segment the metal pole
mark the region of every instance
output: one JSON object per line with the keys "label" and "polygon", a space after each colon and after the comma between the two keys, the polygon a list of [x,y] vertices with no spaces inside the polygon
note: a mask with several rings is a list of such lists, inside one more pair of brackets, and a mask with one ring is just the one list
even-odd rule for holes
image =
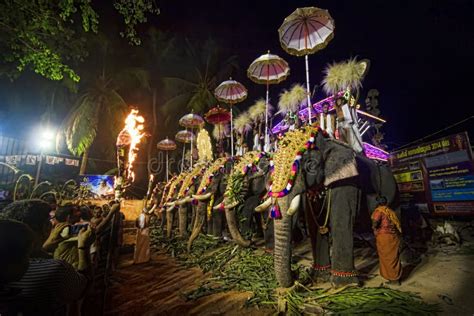
{"label": "metal pole", "polygon": [[42,149],[39,156],[39,160],[36,174],[34,186],[38,185],[39,181],[40,174],[42,165],[43,156],[43,152]]}
{"label": "metal pole", "polygon": [[309,68],[308,55],[305,55],[305,60],[306,76],[306,80],[307,96],[308,118],[308,122],[310,126],[312,122],[311,119],[311,101],[309,91],[310,91],[309,72]]}
{"label": "metal pole", "polygon": [[233,117],[232,104],[230,104],[230,115],[231,127],[230,125],[231,133],[231,155],[233,158],[234,154],[233,137]]}
{"label": "metal pole", "polygon": [[191,150],[190,165],[190,170],[192,170],[193,162],[193,139],[194,135],[193,132],[193,128],[191,128]]}
{"label": "metal pole", "polygon": [[265,113],[265,126],[264,151],[267,152],[269,151],[269,146],[268,127],[268,112],[269,94],[269,82],[267,77],[266,94]]}
{"label": "metal pole", "polygon": [[168,164],[168,151],[166,151],[166,180],[168,183],[169,179],[169,172],[168,167],[169,169]]}
{"label": "metal pole", "polygon": [[183,144],[183,148],[182,161],[181,168],[181,172],[184,172],[184,166],[185,150],[185,143],[186,145],[185,141]]}

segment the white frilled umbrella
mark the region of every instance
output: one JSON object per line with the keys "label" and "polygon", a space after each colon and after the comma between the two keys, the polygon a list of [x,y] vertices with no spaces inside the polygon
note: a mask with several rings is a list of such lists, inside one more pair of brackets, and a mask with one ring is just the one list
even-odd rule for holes
{"label": "white frilled umbrella", "polygon": [[[190,127],[191,131],[195,128],[199,128],[203,126],[204,124],[204,119],[200,116],[198,114],[190,113],[185,115],[179,120],[179,124],[184,127],[189,129]],[[193,138],[191,138],[191,146],[190,144],[191,149],[191,153],[194,152],[193,151]],[[190,168],[192,170],[193,163],[192,159],[193,159],[192,154],[191,154]]]}
{"label": "white frilled umbrella", "polygon": [[184,169],[185,147],[185,144],[190,143],[195,139],[195,136],[193,132],[186,130],[181,130],[175,135],[175,139],[180,142],[183,143],[183,154],[182,159],[181,170],[183,173]]}
{"label": "white frilled umbrella", "polygon": [[[223,82],[215,89],[214,94],[217,99],[222,102],[228,103],[230,106],[230,114],[231,130],[233,130],[232,115],[232,105],[241,102],[247,98],[247,89],[240,83],[231,78],[228,80]],[[233,133],[231,132],[231,156],[234,156],[233,139]]]}
{"label": "white frilled umbrella", "polygon": [[325,48],[334,35],[334,21],[327,10],[314,7],[306,7],[297,9],[285,19],[278,31],[282,48],[289,54],[299,56],[305,56],[306,78],[306,84],[308,104],[308,122],[311,123],[311,109],[309,75],[309,70],[308,55],[316,52]]}
{"label": "white frilled umbrella", "polygon": [[268,50],[268,53],[261,56],[252,62],[247,71],[248,77],[253,81],[260,84],[266,84],[265,130],[265,151],[267,151],[269,146],[268,125],[268,114],[269,92],[269,84],[277,84],[285,80],[288,76],[290,72],[290,69],[287,62],[280,57],[272,54]]}
{"label": "white frilled umbrella", "polygon": [[165,151],[166,155],[166,180],[168,183],[169,166],[168,151],[171,151],[176,149],[177,147],[176,143],[172,140],[170,140],[167,138],[165,139],[160,141],[157,145],[157,149],[160,150]]}

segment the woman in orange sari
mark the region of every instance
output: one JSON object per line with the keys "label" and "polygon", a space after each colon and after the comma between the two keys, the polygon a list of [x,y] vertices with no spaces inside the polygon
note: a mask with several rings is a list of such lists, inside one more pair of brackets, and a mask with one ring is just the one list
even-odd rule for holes
{"label": "woman in orange sari", "polygon": [[401,238],[401,226],[398,218],[394,211],[387,206],[387,199],[383,196],[377,198],[378,206],[372,214],[372,226],[376,239],[377,250],[379,258],[380,268],[380,273],[382,277],[389,281],[385,284],[400,284],[400,280],[402,273],[402,268],[399,255],[399,250]]}

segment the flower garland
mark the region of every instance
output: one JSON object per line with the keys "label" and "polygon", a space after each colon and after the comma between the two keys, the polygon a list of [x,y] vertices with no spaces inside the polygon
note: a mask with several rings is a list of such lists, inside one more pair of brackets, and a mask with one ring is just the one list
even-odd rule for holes
{"label": "flower garland", "polygon": [[188,193],[191,187],[199,176],[200,175],[204,173],[206,169],[206,166],[198,166],[194,168],[192,172],[188,174],[184,180],[182,185],[178,193],[177,199],[178,198],[179,199],[185,197]]}
{"label": "flower garland", "polygon": [[164,188],[163,191],[161,199],[159,206],[162,207],[164,204],[165,203],[168,191],[168,190],[174,181],[176,180],[177,176],[173,176],[167,183]]}

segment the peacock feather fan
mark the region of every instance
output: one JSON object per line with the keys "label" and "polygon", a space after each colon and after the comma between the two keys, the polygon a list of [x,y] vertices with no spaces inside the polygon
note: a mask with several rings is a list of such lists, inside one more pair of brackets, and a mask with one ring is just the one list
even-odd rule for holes
{"label": "peacock feather fan", "polygon": [[351,59],[329,65],[327,67],[324,71],[325,76],[322,82],[324,91],[329,95],[333,95],[341,91],[348,89],[352,91],[360,89],[362,86],[362,81],[368,69],[369,61],[365,60],[359,61],[355,58],[351,58]]}

